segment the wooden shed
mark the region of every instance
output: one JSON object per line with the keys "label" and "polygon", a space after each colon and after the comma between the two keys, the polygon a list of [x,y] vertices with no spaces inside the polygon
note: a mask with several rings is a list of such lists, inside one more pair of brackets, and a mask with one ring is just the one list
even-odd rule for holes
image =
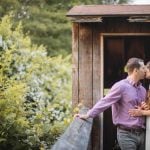
{"label": "wooden shed", "polygon": [[[104,96],[108,89],[117,81],[127,76],[124,72],[124,66],[127,60],[131,57],[137,57],[141,58],[145,60],[145,62],[150,61],[150,5],[83,5],[73,7],[67,14],[73,23],[72,26],[72,46],[73,68],[72,67],[73,75],[73,87],[72,91],[73,93],[72,98],[74,107],[81,103],[85,106],[91,108],[100,98]],[[115,149],[116,135],[116,128],[113,126],[111,118],[111,109],[109,109],[96,118],[95,118],[91,136],[90,149],[95,150],[111,150]],[[147,81],[144,81],[145,85],[147,85]]]}

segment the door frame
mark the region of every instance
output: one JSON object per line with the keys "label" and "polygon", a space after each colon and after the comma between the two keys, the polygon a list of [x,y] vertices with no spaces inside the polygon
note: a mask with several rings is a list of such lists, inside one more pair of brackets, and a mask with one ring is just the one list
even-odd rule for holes
{"label": "door frame", "polygon": [[[101,86],[100,84],[101,90],[100,92],[101,98],[104,96],[104,38],[106,37],[110,37],[125,36],[132,36],[130,37],[135,36],[150,36],[150,33],[136,33],[132,32],[134,33],[100,33],[100,67],[101,77],[100,81],[101,80],[100,82]],[[103,113],[100,114],[101,117],[100,126],[101,124],[100,135],[101,133],[100,137],[101,135],[100,142],[100,149],[103,150]]]}

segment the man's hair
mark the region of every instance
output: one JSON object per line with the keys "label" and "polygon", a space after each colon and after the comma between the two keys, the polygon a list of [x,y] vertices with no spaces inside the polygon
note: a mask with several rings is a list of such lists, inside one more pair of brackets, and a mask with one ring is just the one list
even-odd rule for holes
{"label": "man's hair", "polygon": [[150,71],[150,60],[149,62],[147,62],[146,66]]}
{"label": "man's hair", "polygon": [[144,62],[143,63],[145,62],[141,59],[139,58],[130,58],[127,63],[126,65],[126,69],[128,73],[132,73],[134,69],[138,69],[142,66],[141,65],[140,63]]}

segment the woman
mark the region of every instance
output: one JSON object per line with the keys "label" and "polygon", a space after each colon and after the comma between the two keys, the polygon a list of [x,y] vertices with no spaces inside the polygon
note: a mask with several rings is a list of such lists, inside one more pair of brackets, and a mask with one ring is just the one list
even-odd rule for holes
{"label": "woman", "polygon": [[[144,103],[136,109],[133,109],[129,110],[129,114],[132,116],[136,116],[134,117],[139,116],[147,116],[146,121],[146,150],[150,150],[150,140],[149,142],[150,136],[150,86],[149,84],[149,88],[147,96],[146,104]],[[146,78],[149,79],[150,79],[150,61],[149,61],[146,66]],[[147,109],[144,110],[141,108],[145,107],[145,109],[147,104]]]}

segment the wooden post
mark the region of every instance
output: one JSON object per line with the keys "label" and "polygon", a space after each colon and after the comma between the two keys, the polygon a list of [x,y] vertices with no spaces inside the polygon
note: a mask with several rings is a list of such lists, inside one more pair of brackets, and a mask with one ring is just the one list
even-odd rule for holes
{"label": "wooden post", "polygon": [[[101,97],[101,60],[100,43],[101,45],[100,40],[100,35],[98,31],[98,27],[100,26],[93,25],[92,30],[93,28],[93,45],[92,43],[93,49],[93,63],[92,61],[93,65],[93,104],[94,106]],[[92,146],[92,150],[100,150],[101,146],[100,145],[101,138],[100,140],[101,133],[100,131],[101,123],[101,119],[98,115],[98,117],[94,118],[92,132],[92,140],[91,142]]]}
{"label": "wooden post", "polygon": [[79,57],[78,59],[79,51],[79,38],[78,40],[79,36],[79,24],[75,23],[73,23],[72,32],[72,86],[73,84],[72,89],[72,102],[73,108],[77,106],[79,102],[79,59],[78,61]]}
{"label": "wooden post", "polygon": [[92,89],[92,55],[92,32],[91,25],[90,23],[86,24],[87,23],[81,23],[79,29],[80,29],[79,32],[79,102],[81,102],[84,106],[89,107],[93,106],[92,105],[93,96]]}

